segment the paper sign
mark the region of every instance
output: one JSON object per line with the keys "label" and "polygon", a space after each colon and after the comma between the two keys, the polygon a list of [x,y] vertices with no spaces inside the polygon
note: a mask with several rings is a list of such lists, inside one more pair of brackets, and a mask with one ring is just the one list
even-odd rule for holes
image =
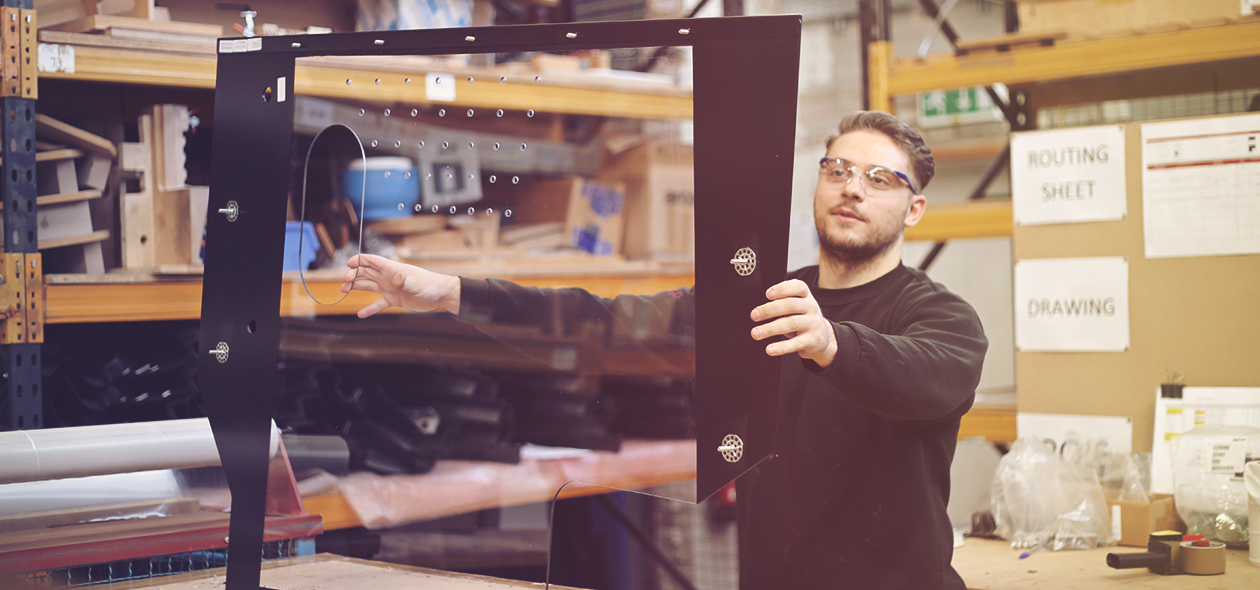
{"label": "paper sign", "polygon": [[1132,419],[1125,416],[1104,416],[1065,414],[1052,414],[1020,412],[1016,416],[1018,437],[1024,437],[1054,440],[1059,447],[1067,440],[1069,432],[1075,432],[1079,440],[1088,442],[1094,437],[1101,437],[1105,440],[1110,451],[1117,453],[1128,453],[1132,451]]}
{"label": "paper sign", "polygon": [[1014,222],[1025,225],[1115,220],[1123,219],[1127,213],[1125,172],[1124,125],[1107,126],[1015,133],[1011,140],[1011,170]]}
{"label": "paper sign", "polygon": [[1260,253],[1260,114],[1146,124],[1142,126],[1144,239],[1146,258],[1249,254]]}
{"label": "paper sign", "polygon": [[1124,257],[1019,260],[1014,267],[1016,348],[1021,351],[1096,352],[1127,350],[1130,343],[1129,324],[1128,265]]}

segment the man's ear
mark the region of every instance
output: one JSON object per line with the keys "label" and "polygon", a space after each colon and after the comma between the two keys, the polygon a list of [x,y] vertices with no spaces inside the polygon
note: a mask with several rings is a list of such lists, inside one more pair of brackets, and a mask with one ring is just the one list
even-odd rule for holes
{"label": "man's ear", "polygon": [[906,215],[904,224],[907,228],[915,226],[922,218],[926,210],[926,196],[916,194],[912,196]]}

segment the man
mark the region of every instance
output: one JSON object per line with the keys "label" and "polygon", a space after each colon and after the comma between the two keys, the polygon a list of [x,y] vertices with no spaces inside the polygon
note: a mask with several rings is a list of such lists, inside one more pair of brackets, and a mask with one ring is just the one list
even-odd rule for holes
{"label": "man", "polygon": [[[965,584],[951,566],[952,532],[947,513],[949,474],[961,416],[971,407],[987,343],[975,312],[968,304],[920,272],[901,265],[904,230],[921,220],[927,201],[922,192],[934,173],[933,157],[917,132],[887,113],[859,112],[846,117],[826,146],[814,200],[814,216],[820,243],[820,264],[799,270],[767,291],[768,302],[751,310],[754,340],[771,340],[765,351],[772,356],[787,356],[781,370],[777,455],[742,477],[737,484],[740,523],[741,589],[807,588],[963,589]],[[555,293],[442,275],[372,256],[352,258],[343,291],[348,291],[358,268],[357,288],[381,293],[382,298],[359,312],[362,318],[395,305],[414,311],[444,310],[461,316],[471,303],[510,315],[546,309],[549,296],[570,297],[580,309],[596,298],[572,292]],[[629,299],[621,297],[601,304],[615,315]],[[638,298],[639,306],[653,306],[652,298]]]}

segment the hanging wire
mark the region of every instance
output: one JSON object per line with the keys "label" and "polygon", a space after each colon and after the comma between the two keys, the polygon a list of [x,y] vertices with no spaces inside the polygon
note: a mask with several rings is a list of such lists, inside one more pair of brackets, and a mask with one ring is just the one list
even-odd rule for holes
{"label": "hanging wire", "polygon": [[[364,218],[365,206],[367,169],[366,164],[366,155],[363,143],[355,131],[344,124],[334,124],[321,129],[315,136],[308,148],[304,163],[301,197],[298,253],[299,261],[299,276],[306,292],[311,299],[321,305],[336,305],[342,301],[348,296],[349,292],[343,294],[337,301],[326,303],[321,301],[313,295],[305,279],[305,269],[300,262],[303,250],[305,231],[303,231],[305,226],[306,194],[309,175],[309,161],[314,148],[321,136],[330,129],[338,127],[343,128],[354,137],[358,146],[364,166],[360,197],[358,243],[358,251],[356,255],[362,255]],[[358,278],[361,267],[356,267],[352,285]]]}

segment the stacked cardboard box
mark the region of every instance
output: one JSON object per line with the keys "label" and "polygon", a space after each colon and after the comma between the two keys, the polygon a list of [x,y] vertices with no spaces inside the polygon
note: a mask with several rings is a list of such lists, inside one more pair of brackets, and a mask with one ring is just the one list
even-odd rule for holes
{"label": "stacked cardboard box", "polygon": [[622,183],[625,187],[625,234],[622,251],[628,258],[657,258],[688,257],[694,252],[694,150],[692,146],[664,140],[651,140],[611,155],[600,174],[601,181]]}

